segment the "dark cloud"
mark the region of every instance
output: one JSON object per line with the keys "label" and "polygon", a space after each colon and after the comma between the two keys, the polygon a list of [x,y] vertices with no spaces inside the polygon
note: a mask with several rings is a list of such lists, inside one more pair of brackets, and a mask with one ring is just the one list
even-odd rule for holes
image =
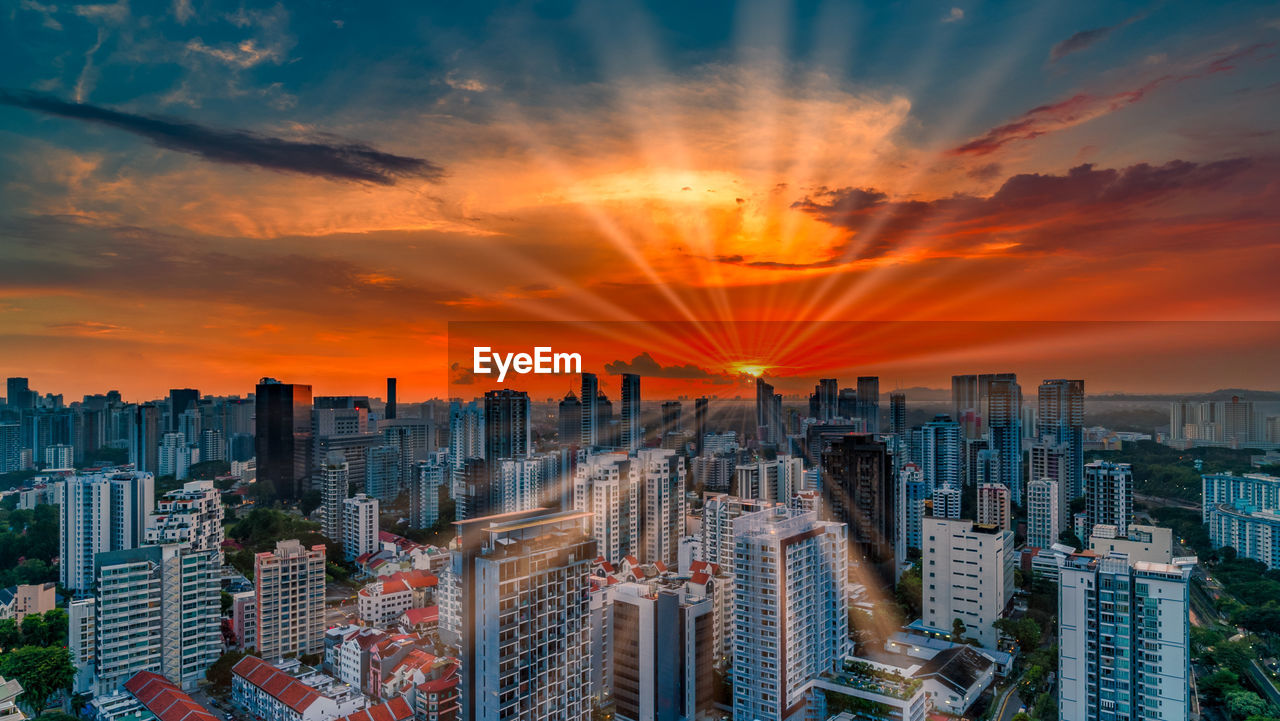
{"label": "dark cloud", "polygon": [[389,185],[404,177],[419,177],[437,181],[443,176],[443,168],[427,160],[383,152],[364,144],[325,135],[302,141],[289,140],[237,129],[219,129],[179,120],[123,112],[88,104],[67,102],[51,96],[30,92],[0,91],[0,103],[55,116],[108,126],[137,135],[162,148],[196,155],[214,162],[265,168],[270,170],[316,176],[333,180],[366,182]]}
{"label": "dark cloud", "polygon": [[1114,25],[1083,30],[1075,33],[1066,39],[1056,44],[1051,48],[1049,58],[1051,62],[1055,62],[1070,54],[1085,50],[1107,39],[1116,31],[1142,19],[1143,15],[1139,14],[1126,19]]}
{"label": "dark cloud", "polygon": [[1000,163],[989,163],[984,165],[970,169],[965,173],[968,177],[984,181],[992,180],[999,176],[1002,169]]}
{"label": "dark cloud", "polygon": [[793,204],[829,224],[851,231],[851,239],[828,258],[811,263],[749,262],[721,257],[721,262],[769,268],[809,268],[832,267],[863,259],[880,257],[894,250],[919,241],[941,245],[954,252],[964,252],[965,246],[982,244],[998,233],[1014,238],[1019,245],[1033,246],[1047,242],[1063,242],[1052,231],[1070,224],[1087,224],[1099,233],[1132,222],[1150,210],[1149,206],[1194,192],[1199,197],[1223,187],[1256,165],[1248,157],[1205,163],[1176,160],[1162,165],[1139,164],[1121,169],[1102,169],[1086,163],[1061,174],[1021,174],[1010,177],[989,198],[960,195],[926,201],[889,201],[885,192],[864,188],[824,189]]}
{"label": "dark cloud", "polygon": [[616,360],[605,364],[605,372],[611,375],[619,375],[625,373],[632,373],[644,377],[689,380],[708,380],[718,383],[732,383],[733,379],[724,374],[714,373],[692,364],[662,366],[647,352],[642,352],[630,361]]}
{"label": "dark cloud", "polygon": [[460,363],[455,362],[450,365],[449,382],[452,385],[474,385],[476,380],[473,369],[462,367]]}

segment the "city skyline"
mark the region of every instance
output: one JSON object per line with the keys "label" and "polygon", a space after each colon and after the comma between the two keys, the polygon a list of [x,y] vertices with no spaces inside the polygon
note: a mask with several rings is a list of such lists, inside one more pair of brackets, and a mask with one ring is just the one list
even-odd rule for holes
{"label": "city skyline", "polygon": [[[486,8],[399,8],[307,14],[251,3],[231,12],[183,3],[16,7],[1,57],[13,71],[0,95],[4,200],[0,202],[0,341],[9,349],[2,370],[78,396],[138,374],[229,392],[266,375],[367,393],[390,374],[439,396],[448,384],[447,320],[670,322],[877,320],[1279,320],[1280,297],[1268,280],[1277,259],[1275,81],[1280,19],[1264,4],[1116,4],[1094,7],[914,3],[858,10],[835,4],[709,6],[687,13],[628,4],[608,13],[591,4],[493,12]],[[654,353],[655,358],[721,371],[752,358]],[[1166,354],[1133,338],[1136,368]],[[150,382],[137,377],[120,389],[139,397]],[[1276,348],[1265,339],[1241,347],[1262,355]],[[763,364],[790,365],[785,352]]]}

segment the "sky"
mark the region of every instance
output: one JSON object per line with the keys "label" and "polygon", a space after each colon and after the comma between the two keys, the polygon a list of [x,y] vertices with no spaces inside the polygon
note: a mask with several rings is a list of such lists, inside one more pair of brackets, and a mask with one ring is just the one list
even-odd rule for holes
{"label": "sky", "polygon": [[[876,372],[907,385],[946,386],[949,373],[1017,368],[1088,379],[1091,388],[1151,392],[1276,386],[1266,359],[1280,357],[1280,152],[1280,8],[1273,3],[776,3],[217,3],[194,0],[84,4],[16,0],[0,14],[0,374],[30,376],[33,387],[75,397],[116,387],[130,398],[160,397],[169,386],[246,394],[260,376],[312,384],[317,393],[380,393],[385,376],[399,376],[402,398],[426,398],[452,391],[451,330],[488,322],[629,329],[564,337],[602,369],[647,354],[654,363],[736,378],[746,366],[797,390],[822,374]],[[855,352],[831,322],[885,322]],[[723,330],[740,321],[770,333],[745,345]]]}

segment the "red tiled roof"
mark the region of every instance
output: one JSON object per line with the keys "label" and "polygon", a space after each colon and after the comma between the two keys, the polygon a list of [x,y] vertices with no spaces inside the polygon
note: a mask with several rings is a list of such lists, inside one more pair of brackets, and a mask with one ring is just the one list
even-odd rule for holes
{"label": "red tiled roof", "polygon": [[386,702],[357,712],[341,718],[339,721],[405,721],[413,717],[413,711],[403,696],[397,696]]}
{"label": "red tiled roof", "polygon": [[654,565],[660,573],[664,573],[667,571],[667,567],[665,563],[660,561],[656,561]]}
{"label": "red tiled roof", "polygon": [[233,668],[233,673],[240,676],[300,714],[322,697],[320,693],[260,659],[252,656],[245,656]]}
{"label": "red tiled roof", "polygon": [[698,585],[705,585],[711,577],[706,572],[699,571],[692,574],[691,578],[691,582]]}
{"label": "red tiled roof", "polygon": [[633,555],[626,555],[623,559],[633,566],[638,565],[639,563],[638,559]]}
{"label": "red tiled roof", "polygon": [[438,622],[439,612],[438,606],[434,605],[420,608],[411,608],[404,611],[402,615],[407,621],[410,626],[415,626],[420,623],[427,622]]}
{"label": "red tiled roof", "polygon": [[216,721],[216,717],[164,677],[156,673],[143,671],[136,674],[124,684],[125,689],[131,694],[161,721]]}

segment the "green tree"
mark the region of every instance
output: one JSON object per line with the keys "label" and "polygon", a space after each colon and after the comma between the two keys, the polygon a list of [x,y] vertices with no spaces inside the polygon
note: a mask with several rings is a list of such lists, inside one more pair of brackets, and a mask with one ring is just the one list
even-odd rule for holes
{"label": "green tree", "polygon": [[215,692],[226,693],[232,688],[232,668],[249,653],[233,650],[222,654],[206,671],[206,678]]}
{"label": "green tree", "polygon": [[299,509],[304,517],[309,515],[318,508],[319,508],[323,501],[322,493],[319,490],[313,489],[304,493],[299,502]]}
{"label": "green tree", "polygon": [[22,636],[17,623],[14,619],[0,619],[0,649],[8,649],[15,648],[21,645]]}
{"label": "green tree", "polygon": [[43,614],[28,614],[21,623],[22,641],[23,646],[47,646],[50,633]]}
{"label": "green tree", "polygon": [[76,673],[69,650],[62,647],[23,646],[0,655],[0,676],[17,679],[24,689],[20,697],[22,705],[33,713],[44,709],[50,700],[58,691],[70,688]]}
{"label": "green tree", "polygon": [[952,641],[958,643],[962,643],[967,627],[961,618],[955,618],[953,622]]}
{"label": "green tree", "polygon": [[1267,705],[1259,695],[1251,691],[1241,689],[1228,692],[1225,698],[1225,705],[1231,718],[1243,721],[1253,716],[1265,715],[1269,709]]}

